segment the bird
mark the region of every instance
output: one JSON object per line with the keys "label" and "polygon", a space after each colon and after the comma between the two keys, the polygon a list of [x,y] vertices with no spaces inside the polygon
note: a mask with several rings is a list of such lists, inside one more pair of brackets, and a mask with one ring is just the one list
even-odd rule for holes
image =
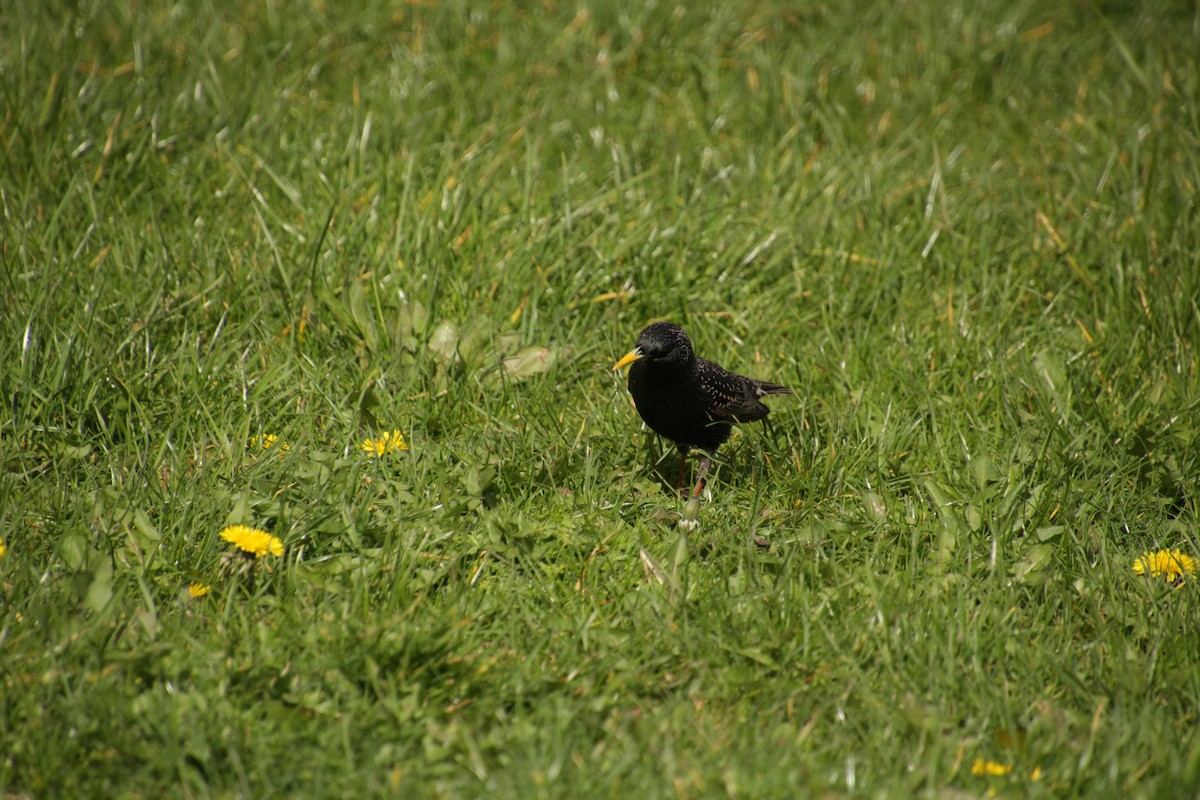
{"label": "bird", "polygon": [[693,448],[703,451],[698,471],[698,480],[691,496],[697,499],[706,484],[706,475],[716,449],[730,437],[733,424],[762,420],[770,413],[762,398],[771,395],[791,394],[791,390],[781,385],[751,378],[731,372],[714,363],[696,355],[690,339],[679,325],[664,321],[651,324],[640,332],[635,347],[612,366],[614,372],[630,364],[627,385],[639,415],[652,430],[675,445],[681,455],[676,490],[682,491],[686,457]]}

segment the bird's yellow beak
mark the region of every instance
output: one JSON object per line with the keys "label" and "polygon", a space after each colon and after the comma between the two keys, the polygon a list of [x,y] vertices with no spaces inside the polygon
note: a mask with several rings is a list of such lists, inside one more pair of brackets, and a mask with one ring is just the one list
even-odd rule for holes
{"label": "bird's yellow beak", "polygon": [[618,370],[642,358],[643,355],[639,348],[635,348],[621,358],[612,368],[614,370]]}

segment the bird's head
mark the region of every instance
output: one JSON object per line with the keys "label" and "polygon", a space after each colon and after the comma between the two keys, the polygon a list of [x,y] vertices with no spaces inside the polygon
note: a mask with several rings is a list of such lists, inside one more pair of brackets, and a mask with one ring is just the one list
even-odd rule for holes
{"label": "bird's head", "polygon": [[656,322],[647,327],[640,333],[635,348],[620,359],[612,368],[616,370],[634,362],[642,361],[675,367],[683,367],[692,362],[695,358],[691,343],[685,332],[679,326],[669,322]]}

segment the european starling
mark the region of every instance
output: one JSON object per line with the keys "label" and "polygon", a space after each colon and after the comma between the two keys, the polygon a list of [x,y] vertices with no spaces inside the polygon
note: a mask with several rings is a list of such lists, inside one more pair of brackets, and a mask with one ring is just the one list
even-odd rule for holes
{"label": "european starling", "polygon": [[675,444],[681,455],[676,489],[681,490],[687,453],[694,447],[706,452],[700,462],[698,481],[692,495],[695,499],[703,490],[711,454],[730,437],[732,424],[762,420],[770,411],[761,401],[764,396],[791,393],[785,387],[729,372],[716,364],[696,356],[689,338],[679,325],[657,321],[640,332],[635,348],[614,364],[614,371],[630,364],[628,387],[640,416],[652,430]]}

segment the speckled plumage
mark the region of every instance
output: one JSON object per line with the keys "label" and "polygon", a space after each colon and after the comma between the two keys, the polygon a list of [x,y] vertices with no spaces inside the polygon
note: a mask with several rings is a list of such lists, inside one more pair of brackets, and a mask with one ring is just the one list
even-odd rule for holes
{"label": "speckled plumage", "polygon": [[791,393],[786,387],[732,373],[714,363],[696,356],[686,333],[676,324],[659,321],[647,327],[639,335],[636,347],[618,363],[618,367],[631,364],[628,380],[628,387],[640,415],[652,430],[674,443],[683,456],[692,448],[699,448],[711,454],[730,437],[732,423],[758,421],[768,416],[769,410],[761,401],[764,396]]}

